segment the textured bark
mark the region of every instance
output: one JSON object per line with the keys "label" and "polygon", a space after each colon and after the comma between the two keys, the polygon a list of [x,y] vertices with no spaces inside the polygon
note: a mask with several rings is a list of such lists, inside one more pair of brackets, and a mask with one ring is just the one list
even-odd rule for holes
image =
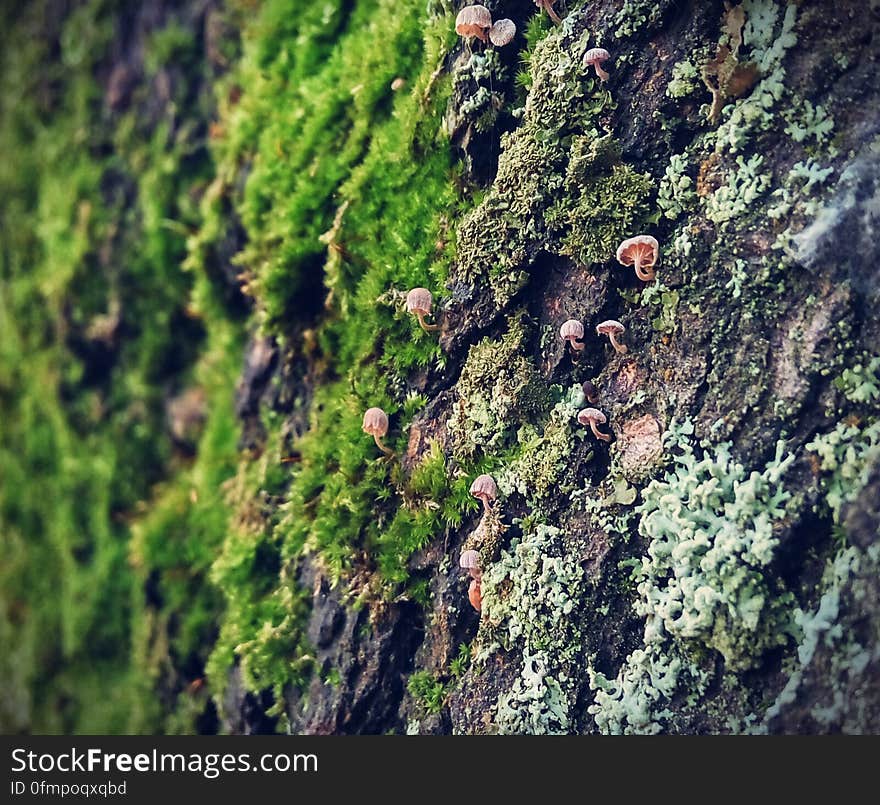
{"label": "textured bark", "polygon": [[[450,357],[443,377],[429,377],[424,387],[430,401],[413,426],[404,467],[415,465],[432,437],[450,445],[446,424],[456,402],[456,382],[472,344],[505,333],[509,312],[527,316],[535,333],[545,326],[553,332],[575,311],[588,311],[589,320],[625,319],[630,354],[617,357],[588,327],[582,360],[573,365],[561,341],[528,338],[520,348],[550,384],[596,381],[620,451],[638,468],[673,418],[693,420],[698,437],[733,442],[733,455],[750,470],[771,461],[779,437],[797,457],[784,482],[800,500],[792,515],[777,523],[778,551],[769,574],[782,579],[806,612],[817,605],[823,566],[832,551],[832,522],[820,503],[819,472],[804,445],[836,426],[840,401],[829,368],[880,350],[880,332],[874,310],[878,297],[877,199],[878,82],[875,55],[879,26],[877,9],[853,2],[805,2],[798,5],[797,44],[784,56],[786,95],[823,106],[834,122],[834,152],[821,157],[834,179],[816,192],[814,208],[796,204],[780,222],[766,219],[767,197],[809,151],[777,130],[745,146],[739,157],[762,156],[761,172],[776,182],[722,226],[709,220],[701,206],[684,212],[692,243],[691,257],[680,266],[659,263],[657,276],[680,296],[671,332],[656,332],[650,321],[656,310],[624,304],[615,290],[642,287],[610,254],[603,265],[586,265],[536,247],[520,265],[528,279],[512,298],[499,301],[485,280],[453,272],[440,342]],[[407,603],[384,604],[370,617],[369,638],[359,638],[355,626],[365,619],[327,591],[313,569],[302,580],[315,591],[308,630],[320,658],[343,671],[340,685],[317,685],[285,702],[293,726],[306,731],[383,732],[417,722],[421,732],[493,732],[498,698],[515,684],[523,661],[519,649],[493,649],[453,687],[440,714],[429,715],[403,689],[404,679],[416,668],[443,675],[459,646],[476,638],[480,618],[465,602],[465,582],[455,568],[441,569],[444,557],[456,557],[479,522],[474,516],[412,560],[411,572],[429,579],[433,602],[425,613]],[[635,32],[614,42],[613,23],[621,3],[597,2],[572,10],[565,24],[569,46],[587,29],[632,57],[612,63],[609,88],[616,104],[601,119],[620,145],[622,161],[659,181],[674,154],[681,154],[711,127],[699,105],[712,100],[702,83],[681,101],[666,95],[674,65],[700,54],[705,61],[716,53],[725,11],[724,3],[663,2]],[[804,665],[795,695],[780,704],[766,726],[772,731],[878,731],[879,614],[876,555],[840,582],[839,639],[824,639]],[[542,516],[565,532],[565,550],[580,557],[588,581],[571,615],[579,642],[569,667],[579,669],[569,731],[593,731],[588,664],[612,679],[641,641],[643,621],[632,612],[633,588],[624,584],[618,561],[643,554],[648,541],[633,528],[627,540],[616,539],[563,495],[548,502]],[[794,644],[767,651],[733,689],[725,680],[720,655],[701,659],[716,675],[695,706],[682,691],[671,697],[663,727],[672,731],[727,731],[731,720],[753,715],[753,728],[790,676]],[[462,149],[473,180],[492,184],[501,129],[515,130],[515,121],[504,118],[490,136],[475,133],[456,114],[457,94],[448,113],[454,143]],[[841,514],[848,539],[864,552],[877,542],[877,464],[869,482]],[[731,292],[730,268],[738,258],[755,274],[786,224],[794,233],[777,290],[769,283]],[[710,196],[738,169],[733,156],[706,147],[688,156],[696,195]],[[571,454],[572,473],[598,491],[609,469],[609,448],[600,444]],[[505,545],[522,531],[514,521],[531,510],[521,494],[504,501]],[[663,218],[649,229],[667,249],[675,226]],[[843,655],[854,642],[863,650],[859,664]],[[521,25],[530,8],[503,9]],[[872,399],[866,409],[848,411],[854,422],[878,405]],[[628,401],[638,391],[643,398],[633,411]],[[452,54],[450,70],[467,61]]]}

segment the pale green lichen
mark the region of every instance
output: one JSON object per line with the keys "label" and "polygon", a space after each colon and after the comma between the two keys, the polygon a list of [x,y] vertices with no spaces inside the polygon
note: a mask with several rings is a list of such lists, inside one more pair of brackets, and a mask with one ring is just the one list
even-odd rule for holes
{"label": "pale green lichen", "polygon": [[[788,217],[797,204],[801,204],[801,210],[805,215],[813,217],[821,207],[818,200],[809,198],[814,188],[824,185],[834,172],[834,167],[824,166],[811,158],[794,164],[781,184],[771,194],[772,203],[766,211],[766,215],[774,221]],[[792,235],[789,228],[777,238],[776,247],[787,245]]]}
{"label": "pale green lichen", "polygon": [[741,155],[736,158],[735,163],[736,169],[730,172],[726,183],[722,185],[713,193],[704,199],[705,214],[708,219],[723,228],[731,221],[747,213],[757,199],[764,195],[771,185],[773,176],[761,172],[765,157],[760,154],[754,154],[747,160]]}
{"label": "pale green lichen", "polygon": [[672,423],[664,438],[664,450],[675,455],[675,467],[642,490],[643,503],[636,508],[639,533],[649,540],[648,550],[634,574],[638,595],[634,610],[646,617],[643,647],[629,655],[614,681],[590,668],[590,678],[595,697],[589,711],[601,732],[658,732],[665,728],[673,712],[664,704],[678,691],[688,690],[694,705],[711,678],[712,664],[705,650],[716,650],[724,657],[727,670],[749,669],[768,648],[785,643],[792,628],[790,623],[793,598],[769,572],[778,541],[776,529],[786,517],[786,504],[791,496],[781,481],[795,458],[779,443],[773,460],[761,471],[749,472],[732,457],[729,444],[711,446],[703,441],[700,457],[692,442],[693,423]]}
{"label": "pale green lichen", "polygon": [[825,500],[836,522],[840,521],[842,507],[857,496],[867,483],[872,468],[880,459],[880,420],[863,428],[841,422],[834,430],[817,437],[806,445],[806,449],[816,454],[819,460],[820,469],[827,474],[822,480],[822,487],[825,494]]}
{"label": "pale green lichen", "polygon": [[632,36],[647,23],[653,24],[659,20],[661,11],[658,4],[655,0],[626,0],[611,24],[616,27],[613,35],[618,39]]}
{"label": "pale green lichen", "polygon": [[669,651],[664,650],[658,642],[646,643],[645,648],[636,650],[629,657],[615,679],[611,680],[592,668],[588,668],[591,687],[595,694],[593,704],[588,708],[601,734],[656,734],[662,731],[675,713],[663,704],[669,701],[679,689],[685,687],[694,695],[703,695],[710,675],[693,665],[691,661],[673,648]]}
{"label": "pale green lichen", "polygon": [[510,689],[501,693],[494,709],[494,724],[498,732],[506,734],[556,734],[570,731],[577,690],[576,668],[580,644],[578,620],[572,616],[579,602],[584,576],[583,568],[566,543],[562,531],[549,525],[536,525],[514,540],[498,561],[485,572],[483,578],[483,605],[481,638],[484,642],[483,657],[497,645],[506,649],[519,648],[524,659],[519,676]]}
{"label": "pale green lichen", "polygon": [[814,105],[808,100],[799,98],[783,112],[783,116],[787,123],[784,131],[797,143],[803,143],[813,139],[817,145],[827,142],[834,129],[834,121],[822,105]]}
{"label": "pale green lichen", "polygon": [[675,154],[671,158],[659,185],[657,203],[666,218],[673,220],[694,206],[697,200],[694,179],[686,173],[689,166],[687,154]]}
{"label": "pale green lichen", "polygon": [[672,76],[666,90],[667,96],[674,99],[680,99],[694,93],[702,87],[699,69],[689,60],[677,61],[673,67]]}
{"label": "pale green lichen", "polygon": [[849,401],[858,404],[869,403],[880,399],[880,355],[870,358],[866,358],[861,362],[843,371],[834,381],[835,387],[839,389]]}
{"label": "pale green lichen", "polygon": [[652,327],[658,332],[668,334],[674,333],[677,323],[677,312],[680,298],[679,291],[666,287],[663,283],[658,282],[645,286],[641,296],[641,304],[654,311],[651,320]]}
{"label": "pale green lichen", "polygon": [[786,93],[784,81],[785,69],[782,64],[786,54],[797,42],[797,36],[794,30],[797,12],[794,4],[782,6],[772,0],[745,0],[742,5],[746,15],[746,21],[743,31],[743,45],[750,52],[748,58],[755,63],[762,78],[748,96],[725,108],[723,114],[726,118],[716,130],[716,151],[734,153],[743,150],[759,132],[770,130],[777,123],[777,117],[773,110]]}
{"label": "pale green lichen", "polygon": [[488,131],[494,126],[499,112],[503,107],[505,99],[502,93],[492,90],[496,86],[504,86],[506,79],[506,70],[499,59],[497,51],[490,49],[483,52],[471,53],[469,60],[454,73],[454,84],[458,93],[463,99],[457,111],[463,117],[473,122],[478,131]]}
{"label": "pale green lichen", "polygon": [[794,661],[789,664],[790,675],[786,683],[766,712],[763,723],[751,731],[765,734],[771,721],[797,700],[806,672],[820,649],[825,649],[831,666],[821,674],[829,686],[830,701],[819,701],[815,689],[811,694],[816,699],[810,711],[812,718],[822,727],[838,726],[853,703],[848,698],[842,684],[861,674],[870,662],[878,660],[878,649],[864,646],[840,623],[842,596],[857,575],[877,568],[879,545],[875,544],[863,552],[854,546],[845,546],[828,562],[820,586],[823,591],[817,607],[811,613],[798,609],[795,614],[795,619],[802,636]]}
{"label": "pale green lichen", "polygon": [[790,493],[781,485],[782,477],[795,458],[779,442],[774,460],[761,472],[749,472],[732,457],[729,443],[706,449],[701,459],[689,444],[676,459],[676,467],[661,480],[652,481],[643,491],[639,532],[650,541],[639,575],[637,613],[647,617],[659,633],[720,651],[731,670],[750,666],[766,649],[785,641],[783,624],[791,597],[768,577],[767,568],[773,560],[778,539],[774,529],[785,516]]}

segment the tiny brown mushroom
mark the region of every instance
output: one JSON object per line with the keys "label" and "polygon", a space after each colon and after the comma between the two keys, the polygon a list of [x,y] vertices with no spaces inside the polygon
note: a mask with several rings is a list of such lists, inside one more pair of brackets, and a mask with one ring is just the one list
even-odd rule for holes
{"label": "tiny brown mushroom", "polygon": [[475,550],[466,550],[461,553],[460,560],[460,567],[468,571],[471,577],[479,581],[481,577],[480,560],[479,553]]}
{"label": "tiny brown mushroom", "polygon": [[615,320],[607,320],[596,326],[596,332],[600,335],[607,335],[614,349],[620,354],[626,354],[628,350],[627,346],[621,343],[617,340],[617,336],[622,335],[625,331],[624,325]]}
{"label": "tiny brown mushroom", "polygon": [[648,235],[638,235],[622,242],[617,249],[616,256],[619,263],[625,266],[634,265],[637,277],[641,280],[646,282],[655,279],[654,267],[658,257],[659,245],[656,239]]}
{"label": "tiny brown mushroom", "polygon": [[468,593],[469,602],[477,612],[481,612],[482,605],[481,584],[477,579],[472,579],[469,586]]}
{"label": "tiny brown mushroom", "polygon": [[512,20],[505,18],[495,22],[490,29],[488,34],[490,42],[497,47],[501,47],[510,43],[516,35],[516,25]]}
{"label": "tiny brown mushroom", "polygon": [[568,342],[572,350],[572,354],[574,358],[578,358],[578,352],[584,349],[584,344],[578,341],[583,338],[584,332],[584,328],[582,323],[573,319],[564,322],[560,329],[560,335],[564,340]]}
{"label": "tiny brown mushroom", "polygon": [[414,288],[408,292],[406,300],[406,307],[408,312],[415,315],[422,329],[427,332],[440,329],[439,324],[427,324],[424,317],[431,314],[433,298],[431,293],[428,289],[422,288]]}
{"label": "tiny brown mushroom", "polygon": [[588,380],[583,382],[582,389],[585,397],[588,402],[595,404],[599,402],[599,391],[597,386],[592,382]]}
{"label": "tiny brown mushroom", "polygon": [[578,413],[578,422],[583,425],[590,427],[595,437],[606,442],[611,442],[611,436],[601,432],[597,429],[597,425],[607,423],[607,418],[600,410],[593,408],[585,408]]}
{"label": "tiny brown mushroom", "polygon": [[389,426],[388,415],[380,408],[374,407],[368,409],[364,414],[362,428],[365,433],[372,435],[377,446],[385,455],[390,456],[394,455],[393,451],[388,448],[381,442],[381,438],[387,434]]}
{"label": "tiny brown mushroom", "polygon": [[555,24],[561,24],[562,22],[561,18],[557,15],[553,7],[556,0],[534,0],[536,6],[544,10]]}
{"label": "tiny brown mushroom", "polygon": [[477,477],[472,484],[470,488],[470,494],[483,502],[485,512],[490,512],[491,510],[489,503],[497,498],[497,485],[493,478],[488,474],[484,474]]}
{"label": "tiny brown mushroom", "polygon": [[609,78],[609,74],[602,68],[601,64],[610,58],[610,53],[606,50],[602,48],[592,48],[586,51],[583,60],[583,64],[588,67],[591,66],[593,67],[597,76],[603,82]]}
{"label": "tiny brown mushroom", "polygon": [[477,38],[484,42],[487,42],[487,33],[492,25],[491,13],[485,6],[477,4],[465,6],[458,14],[456,20],[456,33],[463,38]]}

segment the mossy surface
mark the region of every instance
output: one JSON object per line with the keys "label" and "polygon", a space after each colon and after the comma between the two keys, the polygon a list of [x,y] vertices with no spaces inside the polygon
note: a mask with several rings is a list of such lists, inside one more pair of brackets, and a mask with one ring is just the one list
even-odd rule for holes
{"label": "mossy surface", "polygon": [[[16,732],[728,732],[870,730],[876,702],[876,510],[880,336],[874,318],[878,256],[866,233],[876,227],[876,85],[864,37],[877,37],[877,24],[852,25],[860,4],[843,0],[829,21],[823,4],[761,0],[693,5],[611,0],[569,5],[559,27],[529,7],[508,9],[521,32],[507,50],[464,44],[453,34],[455,8],[435,3],[404,12],[389,0],[312,4],[297,0],[59,4],[44,0],[4,12],[0,82],[0,374],[0,540],[1,675],[9,681],[0,726]],[[643,231],[661,242],[656,281],[644,284],[614,260],[617,243]],[[440,333],[423,331],[404,306],[407,289],[430,288]],[[361,429],[363,410],[378,405],[389,414],[389,461]],[[578,423],[587,380],[598,395],[609,443]],[[479,551],[483,611],[472,608],[460,553]],[[481,472],[494,475],[500,494],[487,514],[468,489]],[[627,354],[615,353],[594,327],[608,317],[624,322]],[[569,317],[585,324],[584,349],[575,356],[557,335]],[[610,49],[607,83],[581,62],[592,46]]]}

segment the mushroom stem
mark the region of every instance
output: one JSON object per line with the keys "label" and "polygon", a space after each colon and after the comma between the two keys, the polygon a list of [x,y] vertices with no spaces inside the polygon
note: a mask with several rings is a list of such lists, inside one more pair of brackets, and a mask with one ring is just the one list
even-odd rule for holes
{"label": "mushroom stem", "polygon": [[484,509],[484,513],[489,514],[493,511],[492,510],[488,502],[488,497],[484,496],[481,498],[483,505]]}
{"label": "mushroom stem", "polygon": [[385,446],[381,441],[378,435],[374,434],[374,440],[376,445],[386,456],[390,457],[394,457],[394,452]]}
{"label": "mushroom stem", "polygon": [[602,68],[598,61],[593,64],[597,77],[603,82],[607,81],[609,77],[609,73]]}
{"label": "mushroom stem", "polygon": [[654,271],[652,265],[643,266],[642,263],[641,258],[637,257],[634,264],[636,274],[639,279],[646,282],[653,280],[656,276]]}
{"label": "mushroom stem", "polygon": [[616,336],[613,332],[609,334],[610,343],[618,354],[626,354],[628,351],[628,347],[617,340]]}
{"label": "mushroom stem", "polygon": [[590,424],[591,429],[596,438],[607,442],[611,442],[611,436],[603,433],[598,430],[595,422],[591,421]]}
{"label": "mushroom stem", "polygon": [[571,349],[571,354],[572,360],[577,361],[579,360],[580,353],[584,348],[585,345],[582,343],[578,343],[573,337],[567,339]]}
{"label": "mushroom stem", "polygon": [[557,24],[561,24],[562,20],[557,14],[553,8],[552,4],[552,0],[542,0],[542,5],[547,12],[552,21]]}
{"label": "mushroom stem", "polygon": [[421,311],[415,311],[416,316],[422,329],[426,332],[435,331],[440,329],[439,324],[428,324],[425,322],[424,315]]}

